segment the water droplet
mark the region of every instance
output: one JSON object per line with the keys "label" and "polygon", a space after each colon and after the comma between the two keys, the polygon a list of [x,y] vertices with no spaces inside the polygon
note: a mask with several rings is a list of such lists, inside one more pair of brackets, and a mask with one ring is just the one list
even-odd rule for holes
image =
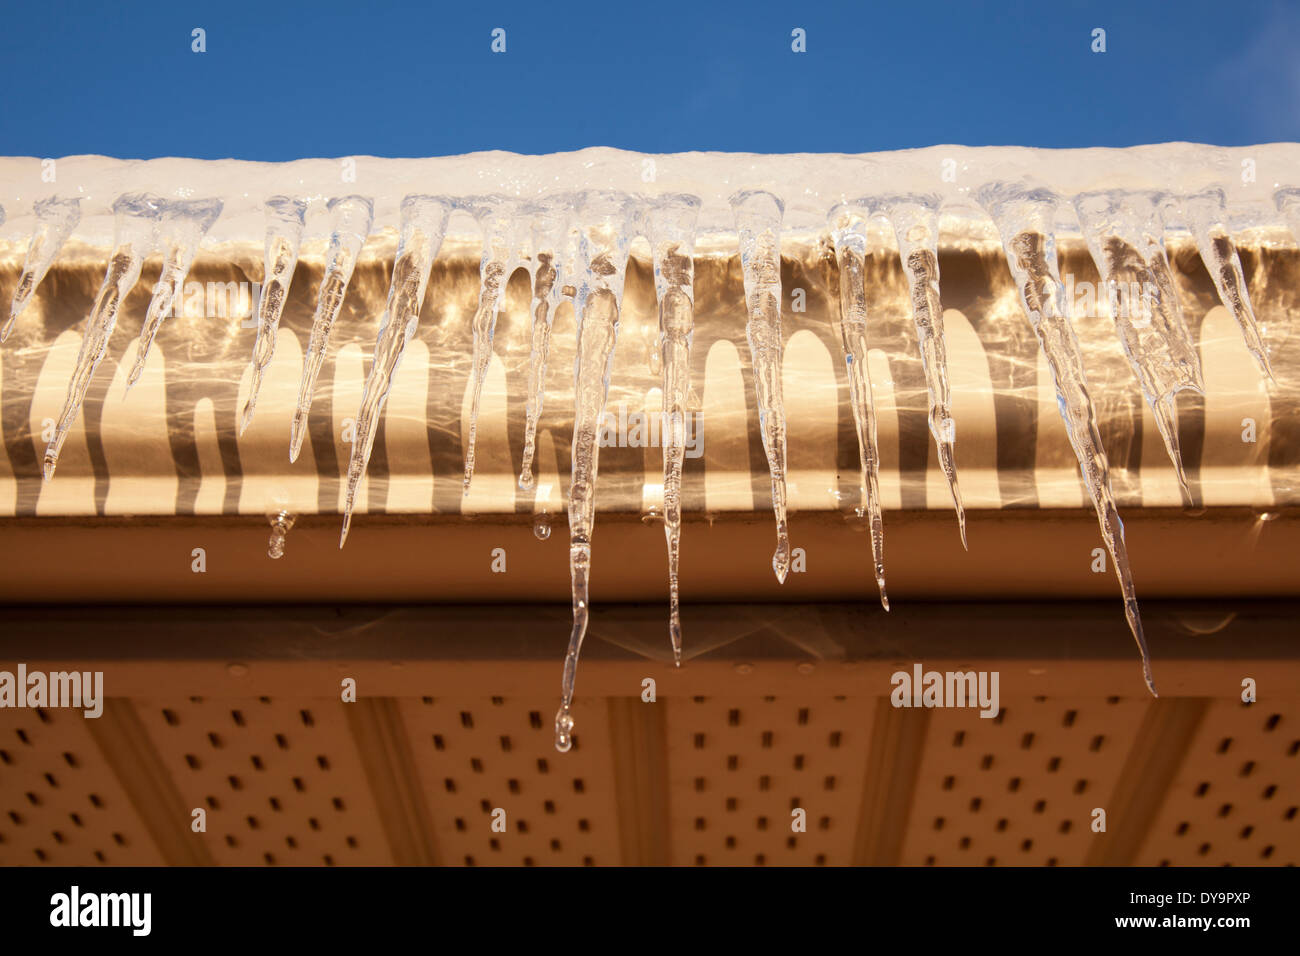
{"label": "water droplet", "polygon": [[558,752],[565,753],[569,752],[572,747],[572,732],[574,725],[574,720],[567,706],[561,706],[556,716],[555,725],[555,745]]}
{"label": "water droplet", "polygon": [[536,538],[543,541],[549,539],[551,532],[551,528],[549,515],[542,513],[535,516],[533,526],[533,532]]}
{"label": "water droplet", "polygon": [[295,516],[286,511],[282,510],[268,517],[272,528],[268,546],[268,556],[272,559],[278,560],[284,555],[288,532],[293,526],[296,520]]}

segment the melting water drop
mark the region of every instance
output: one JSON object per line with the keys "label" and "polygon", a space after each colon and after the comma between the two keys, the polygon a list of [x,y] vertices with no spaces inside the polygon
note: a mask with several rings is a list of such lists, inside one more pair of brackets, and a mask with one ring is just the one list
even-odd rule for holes
{"label": "melting water drop", "polygon": [[861,483],[864,510],[870,527],[873,564],[882,606],[888,611],[889,605],[885,582],[883,558],[884,537],[879,485],[879,454],[877,438],[877,424],[868,365],[867,319],[865,287],[866,220],[857,210],[840,205],[831,211],[830,222],[839,271],[839,314],[837,323],[850,389],[850,396],[859,446]]}
{"label": "melting water drop", "polygon": [[[81,213],[79,198],[61,199],[50,197],[35,203],[34,207],[37,223],[31,239],[21,275],[14,293],[8,319],[0,330],[0,344],[6,340],[17,318],[23,313],[36,289],[47,274],[55,258],[80,220]],[[4,216],[0,211],[0,224]]]}
{"label": "melting water drop", "polygon": [[1078,342],[1069,319],[1058,269],[1053,226],[1059,199],[1048,190],[996,182],[981,189],[978,197],[994,220],[1002,238],[1011,274],[1020,294],[1022,304],[1046,358],[1058,398],[1058,406],[1098,518],[1102,537],[1111,555],[1125,604],[1125,615],[1141,655],[1144,678],[1151,695],[1157,696],[1145,640],[1121,521],[1117,511],[1093,405],[1088,389]]}
{"label": "melting water drop", "polygon": [[788,534],[786,472],[786,424],[782,385],[783,341],[781,327],[780,231],[784,212],[784,203],[771,193],[763,191],[742,191],[733,195],[730,200],[737,226],[747,308],[746,335],[749,343],[762,438],[771,476],[773,505],[778,543],[772,561],[773,570],[779,582],[784,583],[790,567],[791,552]]}
{"label": "melting water drop", "polygon": [[405,197],[401,205],[401,230],[386,307],[379,327],[372,365],[363,390],[349,465],[344,515],[339,547],[343,547],[347,539],[356,493],[372,452],[377,425],[406,345],[415,334],[434,259],[442,243],[452,205],[447,199],[413,194]]}
{"label": "melting water drop", "polygon": [[163,320],[173,311],[203,237],[220,214],[224,204],[216,199],[186,201],[169,201],[162,208],[159,221],[159,231],[164,251],[164,262],[139,335],[137,353],[126,383],[127,391],[137,382],[145,367],[150,349]]}
{"label": "melting water drop", "polygon": [[477,220],[484,236],[483,251],[480,269],[480,290],[478,306],[472,322],[473,350],[471,377],[473,391],[464,465],[464,493],[468,495],[475,466],[477,427],[483,385],[491,360],[493,339],[498,315],[504,300],[507,283],[514,270],[524,259],[518,234],[519,204],[512,200],[494,196],[467,199],[462,204]]}
{"label": "melting water drop", "polygon": [[562,293],[560,283],[569,277],[561,274],[560,252],[568,238],[572,199],[568,197],[558,197],[532,209],[532,243],[536,260],[531,307],[532,329],[524,445],[518,485],[525,492],[536,486],[533,471],[537,429],[543,406],[547,361],[554,314],[560,303]]}
{"label": "melting water drop", "polygon": [[690,385],[690,359],[694,317],[693,272],[695,233],[701,201],[697,196],[673,195],[659,198],[646,212],[646,224],[652,251],[659,320],[658,348],[652,349],[651,355],[658,357],[662,379],[663,409],[662,440],[664,487],[664,526],[668,555],[670,599],[670,640],[676,666],[681,665],[682,645],[679,600],[679,569],[681,526],[681,490]]}
{"label": "melting water drop", "polygon": [[611,192],[593,192],[583,195],[576,220],[582,225],[581,256],[584,274],[576,296],[577,356],[575,363],[575,411],[569,496],[570,558],[573,616],[573,625],[562,678],[562,703],[556,718],[556,748],[564,753],[571,745],[571,707],[575,688],[577,663],[588,625],[589,578],[595,515],[595,491],[598,469],[600,423],[607,403],[630,240],[629,229],[635,209],[631,197]]}
{"label": "melting water drop", "polygon": [[313,320],[313,326],[304,360],[296,408],[291,427],[290,462],[297,461],[308,428],[309,416],[318,375],[323,365],[331,331],[342,307],[359,254],[373,224],[373,201],[368,198],[354,195],[331,200],[327,206],[332,214],[332,229],[324,274],[318,292],[318,303]]}
{"label": "melting water drop", "polygon": [[277,195],[266,201],[267,228],[265,242],[263,285],[258,310],[258,326],[251,364],[251,389],[240,418],[239,435],[243,434],[253,419],[265,371],[273,359],[278,327],[297,262],[307,206],[305,201]]}
{"label": "melting water drop", "polygon": [[951,395],[947,368],[943,316],[939,287],[938,242],[938,196],[908,196],[895,199],[878,200],[876,206],[886,212],[894,228],[902,264],[907,277],[913,318],[928,391],[928,423],[955,508],[963,548],[967,548],[966,523],[956,472],[954,447],[955,428],[950,409]]}
{"label": "melting water drop", "polygon": [[1089,249],[1108,293],[1110,309],[1123,350],[1141,386],[1185,495],[1190,495],[1179,446],[1175,398],[1178,391],[1186,389],[1204,393],[1200,359],[1183,317],[1163,241],[1164,228],[1159,211],[1158,193],[1098,192],[1081,194],[1074,202]]}
{"label": "melting water drop", "polygon": [[534,517],[533,528],[533,533],[538,540],[544,541],[549,539],[552,530],[549,515],[545,513],[539,513]]}
{"label": "melting water drop", "polygon": [[1269,379],[1275,381],[1268,355],[1260,334],[1235,245],[1228,228],[1224,192],[1220,189],[1214,188],[1188,198],[1185,203],[1185,210],[1205,267],[1213,280],[1221,300],[1241,329],[1246,346]]}
{"label": "melting water drop", "polygon": [[287,511],[281,510],[270,516],[271,532],[268,545],[268,557],[277,560],[283,557],[288,533],[292,528],[297,518]]}
{"label": "melting water drop", "polygon": [[130,194],[119,197],[114,203],[115,229],[113,249],[106,272],[90,315],[62,411],[56,423],[56,431],[44,454],[43,473],[46,481],[53,477],[63,445],[84,401],[90,382],[106,352],[122,303],[138,281],[144,259],[153,251],[157,240],[157,220],[165,201],[149,194]]}

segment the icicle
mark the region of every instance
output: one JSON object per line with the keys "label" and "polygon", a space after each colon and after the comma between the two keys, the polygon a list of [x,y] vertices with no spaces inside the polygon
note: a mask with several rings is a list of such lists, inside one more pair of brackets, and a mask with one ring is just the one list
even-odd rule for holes
{"label": "icicle", "polygon": [[147,194],[131,194],[118,197],[113,206],[116,221],[113,249],[107,269],[84,333],[83,340],[54,436],[47,446],[43,462],[43,473],[46,481],[53,477],[67,433],[75,421],[95,372],[106,351],[122,304],[138,280],[144,259],[152,252],[157,240],[157,219],[165,201]]}
{"label": "icicle", "polygon": [[305,355],[296,409],[291,427],[290,462],[296,461],[306,434],[316,381],[323,363],[333,325],[342,307],[359,254],[373,224],[373,201],[368,198],[354,195],[331,200],[327,206],[332,215],[332,229],[325,269],[318,293],[318,301],[307,351]]}
{"label": "icicle", "polygon": [[270,523],[272,529],[268,545],[268,557],[276,561],[284,556],[288,533],[295,524],[296,517],[287,511],[281,510],[269,516]]}
{"label": "icicle", "polygon": [[159,229],[164,255],[163,265],[139,335],[136,357],[126,382],[127,392],[135,384],[145,367],[151,346],[164,319],[173,311],[203,237],[221,213],[224,204],[218,199],[168,201],[161,211]]}
{"label": "icicle", "polygon": [[838,206],[829,213],[839,273],[840,308],[838,329],[845,362],[860,453],[862,505],[859,510],[868,516],[874,570],[883,609],[889,610],[884,574],[883,553],[884,538],[879,485],[879,459],[876,418],[868,365],[867,320],[865,285],[866,222],[862,215],[847,206]]}
{"label": "icicle", "polygon": [[1241,329],[1247,348],[1270,380],[1274,379],[1267,351],[1261,338],[1236,249],[1229,228],[1223,189],[1213,188],[1186,199],[1185,211],[1204,264],[1214,282],[1221,300]]}
{"label": "icicle", "polygon": [[778,544],[772,560],[773,569],[779,582],[784,583],[789,570],[791,553],[788,535],[786,477],[786,427],[782,383],[783,342],[781,328],[780,232],[785,206],[776,196],[764,191],[742,191],[733,195],[730,200],[737,226],[747,308],[746,333],[751,353],[753,377],[758,405],[763,444],[769,465]]}
{"label": "icicle", "polygon": [[546,370],[551,330],[555,311],[560,303],[562,283],[571,281],[571,275],[564,272],[559,259],[570,232],[569,217],[572,199],[556,197],[528,210],[532,215],[532,246],[535,262],[533,273],[533,294],[531,303],[532,329],[524,444],[518,486],[523,491],[532,490],[536,482],[532,469],[536,445],[536,433],[543,406]]}
{"label": "icicle", "polygon": [[1292,187],[1286,187],[1276,190],[1274,198],[1276,207],[1284,217],[1296,241],[1300,244],[1300,188]]}
{"label": "icicle", "polygon": [[937,213],[941,201],[938,196],[908,196],[880,201],[878,208],[887,215],[894,228],[901,260],[908,282],[911,308],[928,391],[928,425],[935,442],[940,465],[947,481],[956,512],[963,549],[967,547],[966,523],[956,472],[954,452],[955,426],[950,410],[951,395],[947,369],[943,316],[939,287],[938,244],[939,234]]}
{"label": "icicle", "polygon": [[678,579],[681,527],[681,483],[688,414],[687,404],[690,382],[690,358],[694,319],[693,270],[695,234],[701,199],[688,195],[671,195],[658,198],[647,210],[647,229],[652,251],[659,320],[658,342],[651,354],[660,356],[663,402],[661,425],[664,484],[664,525],[668,554],[670,598],[670,639],[676,665],[680,667],[682,651]]}
{"label": "icicle", "polygon": [[405,197],[401,205],[401,231],[385,311],[380,323],[372,366],[366,380],[357,417],[348,474],[344,517],[339,546],[343,547],[347,539],[356,493],[372,452],[376,428],[405,347],[416,331],[433,262],[442,243],[452,206],[451,202],[441,197],[414,195]]}
{"label": "icicle", "polygon": [[480,291],[477,309],[472,324],[473,337],[472,398],[468,436],[464,461],[464,493],[468,495],[474,471],[478,417],[482,390],[492,355],[492,345],[497,317],[503,303],[508,280],[516,267],[522,263],[523,255],[519,247],[518,224],[519,204],[512,200],[494,196],[466,199],[462,205],[478,222],[483,234],[483,248],[480,270]]}
{"label": "icicle", "polygon": [[275,196],[265,202],[267,225],[265,243],[263,284],[258,309],[258,326],[251,363],[251,384],[249,396],[242,411],[239,429],[241,437],[253,419],[265,371],[273,359],[278,327],[297,262],[307,206],[305,201],[284,196]]}
{"label": "icicle", "polygon": [[66,199],[50,197],[35,203],[34,210],[37,220],[17,287],[14,293],[8,319],[0,330],[0,344],[6,340],[16,320],[24,311],[36,289],[46,275],[58,253],[80,220],[80,204],[78,198]]}
{"label": "icicle", "polygon": [[573,615],[573,625],[562,678],[562,700],[555,722],[555,749],[566,753],[572,746],[573,717],[571,711],[579,655],[588,625],[589,579],[599,448],[600,422],[604,414],[613,363],[635,202],[623,193],[593,192],[583,195],[576,218],[582,230],[580,257],[584,273],[576,295],[577,353],[575,364],[575,407],[569,499],[570,557]]}
{"label": "icicle", "polygon": [[1153,697],[1156,693],[1125,542],[1123,525],[1116,507],[1093,404],[1089,394],[1078,341],[1068,317],[1062,284],[1059,276],[1053,230],[1058,198],[1048,190],[998,183],[982,187],[978,196],[998,227],[1022,305],[1040,343],[1055,385],[1059,408],[1097,514],[1102,537],[1110,553],[1125,603],[1125,616],[1141,654],[1144,678]]}
{"label": "icicle", "polygon": [[1203,381],[1199,357],[1183,317],[1163,241],[1163,225],[1159,212],[1160,195],[1152,193],[1096,192],[1076,196],[1074,203],[1085,238],[1105,287],[1119,339],[1151,410],[1184,493],[1190,494],[1179,447],[1175,395],[1184,388],[1203,393]]}

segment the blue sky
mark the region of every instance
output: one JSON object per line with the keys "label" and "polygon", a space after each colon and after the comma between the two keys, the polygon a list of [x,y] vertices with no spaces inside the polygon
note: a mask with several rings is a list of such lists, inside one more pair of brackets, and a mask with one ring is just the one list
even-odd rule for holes
{"label": "blue sky", "polygon": [[[1300,9],[1268,0],[1149,2],[932,3],[607,0],[603,3],[425,2],[262,2],[93,4],[58,1],[8,4],[0,36],[0,154],[47,156],[89,153],[142,158],[171,155],[268,160],[340,155],[427,156],[496,148],[536,154],[602,144],[657,153],[693,149],[856,152],[934,145],[1123,146],[1180,139],[1232,146],[1300,138]],[[491,53],[491,30],[506,29],[506,53]],[[207,53],[191,52],[191,29],[205,29]],[[807,53],[791,52],[791,30],[806,30]],[[1106,53],[1091,52],[1092,30],[1106,29]]]}

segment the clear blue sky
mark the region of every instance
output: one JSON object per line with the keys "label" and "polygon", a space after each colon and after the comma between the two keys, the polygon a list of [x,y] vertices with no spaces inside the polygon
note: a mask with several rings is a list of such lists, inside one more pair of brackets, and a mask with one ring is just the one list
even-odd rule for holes
{"label": "clear blue sky", "polygon": [[[973,3],[680,0],[609,0],[605,2],[347,2],[75,2],[36,0],[6,5],[0,37],[0,154],[46,156],[91,153],[143,158],[172,155],[270,160],[339,155],[426,156],[493,148],[536,153],[603,145],[658,152],[694,149],[857,152],[952,143],[1066,147],[1188,140],[1230,145],[1300,139],[1300,4],[1257,0],[1138,2]],[[206,29],[207,53],[191,53],[191,29]],[[506,53],[491,53],[491,30],[506,29]],[[807,33],[807,53],[791,52],[791,29]],[[1096,27],[1105,28],[1107,53],[1089,50]]]}

